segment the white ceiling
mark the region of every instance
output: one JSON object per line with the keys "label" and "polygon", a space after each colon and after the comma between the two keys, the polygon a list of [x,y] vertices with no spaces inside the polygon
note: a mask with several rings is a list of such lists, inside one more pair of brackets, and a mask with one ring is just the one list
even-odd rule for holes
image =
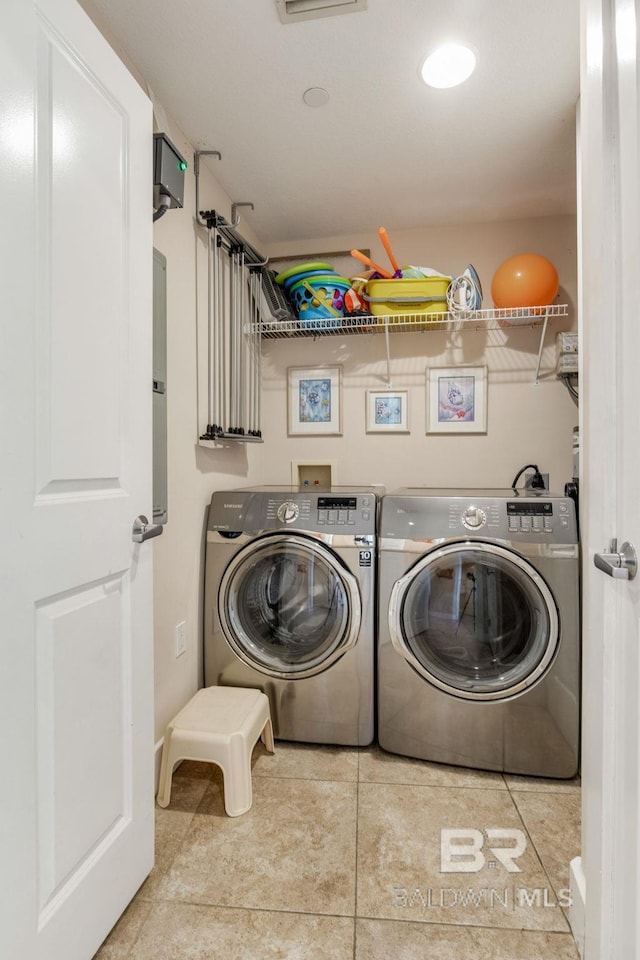
{"label": "white ceiling", "polygon": [[[386,226],[389,231],[450,223],[490,221],[575,212],[575,109],[579,91],[579,0],[369,0],[365,12],[282,25],[275,0],[81,0],[146,79],[155,96],[197,148],[220,150],[223,159],[206,161],[232,200],[253,202],[255,210],[242,209],[242,215],[264,243],[345,234]],[[456,37],[476,46],[480,59],[475,73],[464,85],[447,90],[431,90],[419,79],[419,67],[426,54],[440,41]],[[327,106],[314,108],[302,102],[305,89],[322,86],[331,94]]]}

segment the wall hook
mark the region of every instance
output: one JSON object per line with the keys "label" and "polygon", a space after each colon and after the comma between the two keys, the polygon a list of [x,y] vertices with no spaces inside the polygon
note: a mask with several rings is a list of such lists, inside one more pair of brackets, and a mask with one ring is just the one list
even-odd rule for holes
{"label": "wall hook", "polygon": [[195,175],[199,175],[199,160],[200,156],[216,156],[220,161],[222,158],[220,151],[214,150],[195,150],[194,153],[194,171]]}
{"label": "wall hook", "polygon": [[195,192],[196,196],[195,201],[195,208],[196,222],[202,225],[205,225],[199,215],[199,179],[200,165],[199,161],[201,156],[216,156],[220,161],[222,158],[220,151],[214,150],[196,150],[194,153],[194,164]]}
{"label": "wall hook", "polygon": [[238,225],[240,218],[237,214],[237,208],[247,206],[254,210],[254,204],[250,202],[233,202],[231,209],[231,225],[234,227]]}

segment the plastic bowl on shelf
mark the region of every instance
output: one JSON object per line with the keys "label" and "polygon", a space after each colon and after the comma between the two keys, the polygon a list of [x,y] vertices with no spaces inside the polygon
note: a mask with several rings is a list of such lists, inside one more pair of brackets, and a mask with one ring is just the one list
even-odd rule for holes
{"label": "plastic bowl on shelf", "polygon": [[302,279],[292,286],[289,295],[295,307],[301,328],[319,328],[318,321],[325,321],[320,328],[327,328],[341,326],[344,310],[344,295],[351,285],[349,280],[335,275],[320,275]]}
{"label": "plastic bowl on shelf", "polygon": [[286,270],[279,273],[275,278],[276,283],[284,286],[289,281],[295,282],[297,280],[311,272],[319,272],[329,273],[333,272],[333,266],[325,262],[307,262],[294,265]]}
{"label": "plastic bowl on shelf", "polygon": [[284,281],[283,288],[288,295],[294,285],[302,280],[319,276],[327,277],[328,273],[326,269],[322,270],[318,269],[319,270],[311,270],[307,272],[293,274],[291,277]]}

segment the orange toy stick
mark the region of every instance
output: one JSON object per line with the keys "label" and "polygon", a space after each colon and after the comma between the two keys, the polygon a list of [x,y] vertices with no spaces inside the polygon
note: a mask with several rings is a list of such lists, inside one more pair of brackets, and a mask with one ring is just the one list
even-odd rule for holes
{"label": "orange toy stick", "polygon": [[368,265],[383,277],[391,280],[392,276],[390,273],[358,250],[351,250],[351,255],[366,265]]}
{"label": "orange toy stick", "polygon": [[386,229],[383,227],[379,227],[378,233],[382,243],[386,251],[394,271],[396,277],[402,277],[401,269],[395,258],[388,236]]}

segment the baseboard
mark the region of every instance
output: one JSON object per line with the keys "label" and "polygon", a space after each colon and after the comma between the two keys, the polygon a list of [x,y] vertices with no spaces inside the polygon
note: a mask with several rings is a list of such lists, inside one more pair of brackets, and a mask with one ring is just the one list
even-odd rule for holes
{"label": "baseboard", "polygon": [[571,905],[569,911],[569,920],[572,932],[581,958],[584,958],[585,928],[585,897],[586,883],[582,865],[582,857],[576,857],[570,863],[570,883]]}

